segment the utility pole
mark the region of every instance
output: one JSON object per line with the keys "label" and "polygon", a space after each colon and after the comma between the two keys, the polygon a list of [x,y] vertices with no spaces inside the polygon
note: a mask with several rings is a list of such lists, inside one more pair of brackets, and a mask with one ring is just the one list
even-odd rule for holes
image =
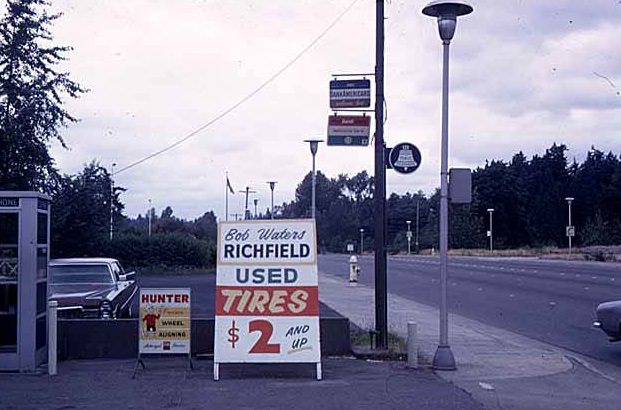
{"label": "utility pole", "polygon": [[148,215],[148,234],[149,238],[151,236],[152,226],[152,204],[151,206],[152,200],[150,199],[148,199],[149,204]]}
{"label": "utility pole", "polygon": [[270,213],[271,219],[274,219],[274,191],[277,181],[267,181],[268,185],[269,184],[271,192],[271,204]]}
{"label": "utility pole", "polygon": [[109,237],[111,241],[113,238],[113,211],[114,189],[114,169],[116,165],[116,163],[112,163],[111,171],[110,184],[110,216]]}
{"label": "utility pole", "polygon": [[375,253],[374,257],[375,267],[375,323],[377,335],[377,349],[386,349],[388,345],[387,285],[387,260],[385,243],[386,235],[386,216],[385,212],[386,194],[385,155],[385,145],[383,133],[384,111],[384,0],[376,0],[376,54],[375,77],[375,141],[374,145],[375,163],[375,182],[376,186],[374,198],[375,206]]}
{"label": "utility pole", "polygon": [[251,219],[250,216],[251,216],[250,213],[248,206],[248,201],[250,192],[251,193],[256,193],[256,191],[253,191],[249,189],[251,188],[247,186],[244,191],[238,191],[241,193],[245,193],[245,208],[244,219],[249,220],[247,219]]}

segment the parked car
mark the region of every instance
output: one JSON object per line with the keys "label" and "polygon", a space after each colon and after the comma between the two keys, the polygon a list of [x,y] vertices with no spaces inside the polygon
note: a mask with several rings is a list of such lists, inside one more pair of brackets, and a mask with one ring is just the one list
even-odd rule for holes
{"label": "parked car", "polygon": [[58,302],[58,318],[94,318],[111,319],[132,316],[133,300],[138,288],[135,279],[135,272],[125,272],[118,260],[110,258],[72,258],[68,259],[52,259],[49,264],[49,300],[54,300]]}
{"label": "parked car", "polygon": [[602,330],[610,337],[610,341],[617,341],[621,340],[621,300],[619,301],[612,301],[599,304],[596,311],[597,320],[592,324],[596,327]]}

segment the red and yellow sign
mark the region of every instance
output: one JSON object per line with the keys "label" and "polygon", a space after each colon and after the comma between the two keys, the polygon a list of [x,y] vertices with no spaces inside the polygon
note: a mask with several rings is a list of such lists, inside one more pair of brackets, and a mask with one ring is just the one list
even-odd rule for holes
{"label": "red and yellow sign", "polygon": [[140,296],[139,354],[160,353],[190,354],[191,320],[190,289],[141,289]]}
{"label": "red and yellow sign", "polygon": [[220,222],[219,226],[218,261],[216,284],[216,306],[214,356],[214,363],[247,362],[297,362],[320,363],[319,324],[319,310],[315,224],[313,220],[264,220],[252,221]]}

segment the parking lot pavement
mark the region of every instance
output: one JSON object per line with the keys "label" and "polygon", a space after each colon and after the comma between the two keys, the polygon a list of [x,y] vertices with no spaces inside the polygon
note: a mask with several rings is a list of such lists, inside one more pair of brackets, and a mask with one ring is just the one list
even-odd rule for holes
{"label": "parking lot pavement", "polygon": [[344,358],[327,358],[323,360],[324,381],[315,380],[314,365],[303,364],[273,365],[222,365],[220,371],[221,381],[212,381],[213,362],[209,361],[194,361],[194,371],[187,370],[187,359],[176,357],[172,358],[146,358],[146,370],[139,370],[136,379],[131,379],[135,361],[127,360],[71,361],[60,363],[58,376],[15,374],[0,374],[0,409],[56,409],[150,409],[169,408],[192,409],[279,409],[284,408],[307,409],[332,409],[341,408],[364,409],[483,409],[466,392],[441,379],[429,370],[409,370],[401,362],[375,362]]}

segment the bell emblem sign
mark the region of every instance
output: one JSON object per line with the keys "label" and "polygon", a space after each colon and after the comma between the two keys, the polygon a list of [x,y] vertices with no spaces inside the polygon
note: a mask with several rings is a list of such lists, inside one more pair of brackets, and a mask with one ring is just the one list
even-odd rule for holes
{"label": "bell emblem sign", "polygon": [[421,154],[417,147],[409,143],[401,143],[396,146],[390,151],[389,158],[390,167],[396,171],[403,174],[408,174],[413,172],[420,166],[421,160]]}

